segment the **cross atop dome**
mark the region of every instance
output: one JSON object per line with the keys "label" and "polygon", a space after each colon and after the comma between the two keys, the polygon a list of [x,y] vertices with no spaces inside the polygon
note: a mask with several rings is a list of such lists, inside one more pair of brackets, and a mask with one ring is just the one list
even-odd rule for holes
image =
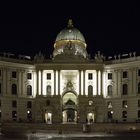
{"label": "cross atop dome", "polygon": [[66,27],[71,28],[73,27],[73,23],[72,19],[69,19],[68,22],[68,26]]}

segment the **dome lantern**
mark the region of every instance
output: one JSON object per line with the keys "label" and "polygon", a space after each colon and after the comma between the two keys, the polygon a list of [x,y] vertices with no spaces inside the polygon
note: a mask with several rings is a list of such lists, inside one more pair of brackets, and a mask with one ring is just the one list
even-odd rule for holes
{"label": "dome lantern", "polygon": [[73,22],[72,19],[69,19],[68,22],[68,26],[66,27],[71,28],[75,27],[73,26]]}

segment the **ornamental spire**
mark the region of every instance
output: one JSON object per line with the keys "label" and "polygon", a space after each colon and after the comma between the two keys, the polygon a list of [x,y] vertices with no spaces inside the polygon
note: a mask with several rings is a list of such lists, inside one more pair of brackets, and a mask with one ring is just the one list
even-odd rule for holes
{"label": "ornamental spire", "polygon": [[69,19],[68,22],[68,28],[72,28],[73,27],[73,23],[72,19]]}

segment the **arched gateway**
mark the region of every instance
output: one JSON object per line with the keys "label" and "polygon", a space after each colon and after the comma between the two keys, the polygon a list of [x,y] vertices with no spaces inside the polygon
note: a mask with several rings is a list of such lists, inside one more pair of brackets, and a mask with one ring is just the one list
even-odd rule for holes
{"label": "arched gateway", "polygon": [[69,92],[65,92],[62,97],[62,106],[63,104],[62,113],[63,123],[76,123],[77,121],[77,95],[76,93],[72,91],[67,91]]}

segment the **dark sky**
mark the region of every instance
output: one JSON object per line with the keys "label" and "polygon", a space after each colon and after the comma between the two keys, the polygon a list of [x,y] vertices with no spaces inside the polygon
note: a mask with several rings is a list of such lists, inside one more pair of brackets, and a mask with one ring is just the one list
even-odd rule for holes
{"label": "dark sky", "polygon": [[0,4],[1,13],[0,14],[0,52],[9,52],[17,54],[22,54],[29,55],[33,56],[40,51],[41,51],[48,56],[52,53],[53,49],[53,45],[55,41],[57,35],[61,30],[67,26],[67,22],[69,18],[73,18],[74,26],[82,32],[85,38],[87,45],[87,51],[92,55],[99,50],[104,54],[109,56],[110,55],[127,53],[135,51],[140,55],[140,5],[133,0],[129,2],[127,1],[114,2],[106,1],[101,1],[90,3],[87,1],[82,2],[68,1],[57,2],[47,3],[13,3],[14,2],[8,3]]}

